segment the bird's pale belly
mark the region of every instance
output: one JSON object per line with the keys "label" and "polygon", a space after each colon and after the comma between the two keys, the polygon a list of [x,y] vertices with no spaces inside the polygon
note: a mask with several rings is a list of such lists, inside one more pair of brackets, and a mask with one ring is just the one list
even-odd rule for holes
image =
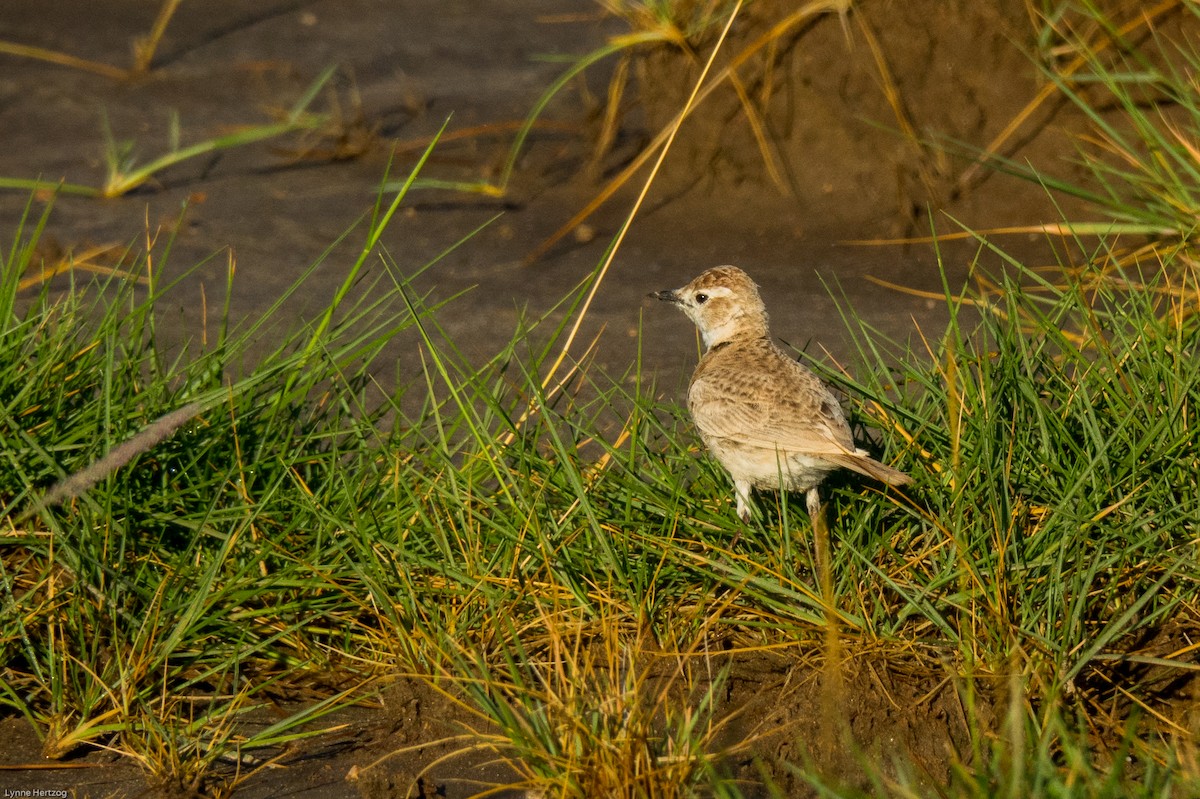
{"label": "bird's pale belly", "polygon": [[706,443],[714,455],[730,473],[734,481],[747,481],[753,488],[774,490],[805,491],[821,483],[827,474],[838,467],[826,461],[798,453],[780,453],[776,450],[746,445],[725,439],[707,439]]}

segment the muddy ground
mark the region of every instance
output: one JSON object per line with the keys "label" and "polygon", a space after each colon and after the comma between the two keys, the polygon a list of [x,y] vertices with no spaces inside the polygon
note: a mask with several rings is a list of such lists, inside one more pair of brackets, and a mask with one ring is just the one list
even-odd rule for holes
{"label": "muddy ground", "polygon": [[[229,258],[237,261],[232,316],[252,320],[369,209],[397,141],[393,173],[406,173],[423,143],[450,117],[449,132],[489,126],[438,147],[424,175],[447,180],[495,179],[507,154],[513,127],[564,67],[539,55],[582,55],[623,27],[576,0],[523,0],[486,4],[464,0],[210,0],[180,6],[148,75],[126,81],[0,54],[0,176],[101,183],[104,118],[116,139],[133,139],[143,162],[166,149],[173,110],[186,143],[268,118],[290,105],[327,65],[340,69],[315,109],[339,108],[341,127],[325,137],[297,135],[189,161],[121,199],[59,197],[47,228],[45,254],[80,253],[96,245],[141,246],[147,229],[176,237],[164,278],[186,274],[168,297],[166,333],[177,342],[196,341],[216,323]],[[695,357],[694,337],[685,319],[644,299],[649,291],[678,286],[712,264],[738,263],[761,283],[777,336],[815,353],[851,358],[838,303],[886,334],[905,341],[919,326],[934,337],[946,320],[936,300],[878,287],[873,278],[928,292],[942,291],[942,276],[930,246],[853,246],[847,241],[955,230],[955,220],[981,229],[1059,220],[1059,213],[1038,186],[984,173],[963,181],[968,163],[906,141],[883,89],[891,81],[903,103],[901,115],[920,136],[937,134],[982,146],[1018,113],[1041,83],[1023,48],[1032,40],[1024,2],[913,1],[864,3],[856,16],[825,16],[800,27],[781,49],[763,114],[781,180],[775,184],[731,93],[716,94],[686,126],[618,255],[585,326],[585,335],[604,329],[596,366],[622,373],[633,359],[640,324],[644,357],[665,392],[678,391]],[[556,97],[523,154],[503,199],[428,189],[413,194],[383,240],[402,272],[412,273],[477,226],[496,218],[415,282],[438,299],[472,287],[440,315],[449,334],[472,356],[483,357],[513,330],[521,311],[544,312],[595,267],[628,211],[641,179],[619,192],[580,228],[531,262],[528,257],[654,134],[697,70],[674,54],[632,62],[627,107],[613,146],[596,159],[602,102],[614,64],[603,64]],[[381,707],[346,710],[343,731],[305,744],[237,790],[238,797],[395,796],[432,750],[360,772],[385,753],[444,734],[455,712],[416,686],[385,691]],[[940,775],[966,735],[953,689],[939,670],[854,657],[844,664],[847,717],[864,751],[909,754]],[[157,5],[143,0],[6,0],[0,7],[0,38],[127,66],[132,38],[148,30]],[[136,766],[102,751],[64,763],[42,763],[34,734],[21,718],[0,720],[0,788],[70,789],[80,796],[133,796],[146,790]],[[814,727],[820,668],[786,661],[746,662],[735,668],[727,699],[732,708],[763,694],[781,697],[796,734],[766,746],[768,756],[813,757],[850,775],[855,761]],[[1068,110],[1051,102],[1013,139],[1021,158],[1060,174],[1070,174],[1068,132],[1082,124]],[[297,322],[323,308],[355,256],[360,232],[336,247],[286,313]],[[452,763],[426,776],[422,795],[465,796],[472,792],[470,769]],[[978,245],[968,242],[941,249],[951,287],[963,286]],[[6,247],[30,195],[0,191],[0,238]],[[1026,259],[1050,261],[1045,241],[1025,235],[1001,243]],[[402,377],[417,368],[414,341],[400,338],[388,352]],[[733,34],[742,47],[761,32],[750,17]],[[490,766],[483,779],[504,780],[504,771]],[[750,760],[731,765],[754,780]],[[781,770],[780,784],[804,796]]]}

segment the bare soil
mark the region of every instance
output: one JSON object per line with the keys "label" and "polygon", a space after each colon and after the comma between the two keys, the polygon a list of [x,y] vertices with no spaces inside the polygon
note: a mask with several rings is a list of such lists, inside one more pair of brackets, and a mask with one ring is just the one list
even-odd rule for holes
{"label": "bare soil", "polygon": [[[622,28],[573,0],[521,0],[483,5],[462,0],[208,0],[181,5],[148,76],[127,82],[0,54],[0,175],[97,184],[103,179],[103,118],[118,139],[133,139],[144,161],[167,149],[170,109],[178,112],[184,143],[268,119],[272,109],[287,108],[326,65],[341,66],[335,87],[343,124],[335,136],[288,138],[187,162],[126,197],[110,200],[59,196],[46,233],[49,249],[79,253],[95,245],[142,246],[146,232],[176,236],[164,278],[182,277],[169,295],[167,335],[196,342],[217,321],[229,258],[238,265],[231,309],[235,318],[254,318],[370,208],[396,142],[402,143],[392,172],[404,174],[421,147],[452,113],[449,131],[490,126],[439,146],[424,175],[458,181],[497,175],[518,122],[564,66],[535,56],[585,53]],[[955,221],[984,229],[1060,219],[1039,187],[986,173],[963,181],[967,164],[896,134],[901,118],[882,90],[891,82],[902,101],[901,117],[921,136],[937,134],[983,146],[1022,109],[1040,83],[1023,48],[1032,37],[1023,1],[912,0],[904,3],[863,3],[859,15],[824,17],[800,28],[780,52],[770,85],[754,82],[783,181],[776,186],[733,94],[715,95],[686,126],[599,294],[585,334],[605,328],[596,365],[620,373],[630,364],[640,326],[645,359],[669,393],[681,384],[695,357],[687,322],[644,299],[649,291],[678,286],[718,262],[740,264],[761,283],[778,336],[844,360],[850,355],[838,304],[902,341],[921,328],[935,337],[946,321],[940,303],[918,293],[942,291],[942,273],[929,246],[857,246],[847,241],[955,230]],[[384,241],[403,272],[413,272],[474,228],[500,216],[416,281],[437,298],[475,287],[441,314],[448,333],[468,352],[481,356],[513,330],[523,309],[534,315],[549,308],[595,267],[630,206],[636,185],[621,190],[577,231],[530,264],[526,259],[632,157],[675,109],[697,67],[661,54],[632,63],[628,108],[612,148],[595,161],[599,108],[614,66],[604,64],[556,98],[531,140],[503,200],[443,191],[415,192]],[[968,742],[960,699],[950,666],[863,654],[829,665],[818,659],[739,658],[724,702],[750,725],[773,708],[781,731],[732,769],[754,784],[760,762],[789,795],[808,795],[779,761],[809,759],[852,783],[859,758],[911,757],[937,783]],[[418,683],[403,681],[384,692],[378,704],[339,712],[340,731],[303,743],[236,789],[236,797],[398,797],[447,748],[434,742],[454,730],[462,711]],[[148,30],[158,4],[137,0],[6,0],[0,7],[0,38],[115,64],[128,64],[131,38]],[[100,750],[63,762],[43,761],[35,734],[22,718],[0,719],[0,789],[66,789],[78,796],[142,796],[156,792],[133,762]],[[1067,132],[1082,124],[1059,106],[1047,104],[1014,141],[1022,158],[1062,175],[1070,170]],[[421,777],[418,795],[458,797],[512,776],[486,754],[437,766]],[[287,312],[298,321],[324,307],[356,254],[362,233],[337,246]],[[966,283],[977,243],[944,245],[944,269],[954,289]],[[10,235],[30,198],[13,191],[0,193],[0,230]],[[414,341],[398,339],[390,352],[402,376],[417,368]],[[1030,236],[1001,242],[1022,257],[1047,260],[1043,241]],[[835,685],[846,724],[830,730],[823,712]],[[764,29],[752,15],[732,40],[743,47]],[[381,757],[424,742],[427,746],[367,767]],[[917,294],[884,289],[871,278],[913,288]],[[786,4],[762,0],[755,15]]]}

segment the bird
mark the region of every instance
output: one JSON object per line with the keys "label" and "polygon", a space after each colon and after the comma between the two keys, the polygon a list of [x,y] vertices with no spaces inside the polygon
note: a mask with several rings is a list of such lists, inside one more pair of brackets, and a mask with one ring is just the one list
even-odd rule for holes
{"label": "bird", "polygon": [[904,486],[912,481],[906,473],[871,458],[865,450],[857,448],[844,414],[833,392],[814,373],[776,346],[769,332],[768,315],[757,284],[741,268],[726,265],[709,269],[681,288],[650,293],[650,297],[676,305],[697,325],[706,349],[690,380],[687,397],[689,411],[705,445],[732,477],[738,515],[744,524],[751,519],[751,493],[753,489],[804,492],[809,515],[816,525],[821,508],[818,487],[830,472],[843,467],[893,486]]}

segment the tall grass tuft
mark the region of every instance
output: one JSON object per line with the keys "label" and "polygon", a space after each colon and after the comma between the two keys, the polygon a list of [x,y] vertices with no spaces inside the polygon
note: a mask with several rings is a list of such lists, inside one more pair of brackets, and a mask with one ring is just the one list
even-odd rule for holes
{"label": "tall grass tuft", "polygon": [[[557,796],[592,796],[635,785],[624,796],[736,796],[750,781],[794,779],[844,794],[912,796],[932,783],[951,796],[1018,795],[1048,786],[1081,786],[1075,796],[1186,792],[1197,785],[1194,722],[1178,699],[1194,672],[1200,522],[1197,270],[1185,253],[1132,265],[1111,245],[1082,254],[1106,267],[1083,278],[1070,251],[1058,276],[1011,264],[1011,274],[967,296],[945,295],[952,323],[914,348],[890,342],[846,311],[860,354],[848,372],[813,364],[845,392],[862,439],[917,479],[903,496],[846,476],[831,485],[830,591],[818,590],[809,521],[785,494],[748,528],[737,523],[725,474],[701,453],[674,390],[659,390],[640,357],[624,375],[606,375],[588,360],[554,360],[589,285],[566,298],[557,316],[525,320],[483,363],[468,360],[438,324],[456,306],[429,307],[378,240],[404,194],[377,209],[345,281],[323,313],[245,370],[239,366],[263,324],[224,326],[212,344],[169,356],[159,341],[161,278],[151,269],[146,289],[118,279],[25,296],[20,280],[46,218],[30,221],[7,252],[0,292],[0,517],[0,704],[30,719],[52,757],[95,746],[123,751],[169,787],[218,793],[272,762],[289,740],[322,731],[319,717],[397,675],[418,675],[454,695],[462,708],[457,746],[497,753],[528,788]],[[777,657],[832,680],[862,651],[923,662],[956,688],[966,735],[939,782],[894,758],[863,757],[857,782],[819,762],[773,762],[809,713],[828,713],[830,741],[871,751],[839,704],[778,706],[755,727],[721,700],[749,665]],[[378,352],[400,335],[422,354],[423,369],[394,391],[380,391]],[[341,672],[313,701],[295,678]],[[268,702],[288,711],[264,730],[245,723]]]}
{"label": "tall grass tuft", "polygon": [[1055,192],[1084,200],[1099,219],[1070,219],[1065,227],[1080,231],[1119,230],[1151,237],[1153,250],[1169,245],[1194,248],[1196,241],[1196,213],[1200,206],[1200,106],[1194,76],[1200,65],[1200,52],[1187,32],[1200,20],[1200,11],[1194,3],[1166,1],[1144,8],[1137,4],[1046,3],[1035,14],[1039,45],[1035,55],[1047,80],[1044,89],[1004,131],[1008,136],[1021,126],[1032,109],[1052,96],[1063,96],[1089,123],[1089,130],[1077,138],[1075,157],[1077,179],[1059,178],[1060,169],[1050,164],[1036,169],[1012,159],[989,155],[981,163],[1038,183]]}
{"label": "tall grass tuft", "polygon": [[[129,272],[145,271],[148,289],[116,276],[97,284],[50,287],[28,297],[20,291],[48,213],[18,232],[3,262],[0,290],[0,438],[3,442],[0,506],[5,522],[0,544],[0,701],[32,721],[48,757],[63,757],[86,745],[123,749],[168,784],[199,788],[211,765],[240,751],[280,746],[342,699],[312,703],[250,735],[235,726],[239,718],[290,692],[279,681],[290,672],[328,669],[337,657],[324,642],[322,581],[313,582],[306,514],[313,490],[336,478],[343,457],[380,418],[366,403],[374,354],[414,319],[371,290],[366,264],[375,254],[379,235],[403,198],[377,208],[358,259],[322,317],[254,360],[249,349],[282,305],[252,325],[222,324],[214,341],[173,351],[160,342],[163,256],[129,265]],[[320,260],[287,293],[300,291]]]}

